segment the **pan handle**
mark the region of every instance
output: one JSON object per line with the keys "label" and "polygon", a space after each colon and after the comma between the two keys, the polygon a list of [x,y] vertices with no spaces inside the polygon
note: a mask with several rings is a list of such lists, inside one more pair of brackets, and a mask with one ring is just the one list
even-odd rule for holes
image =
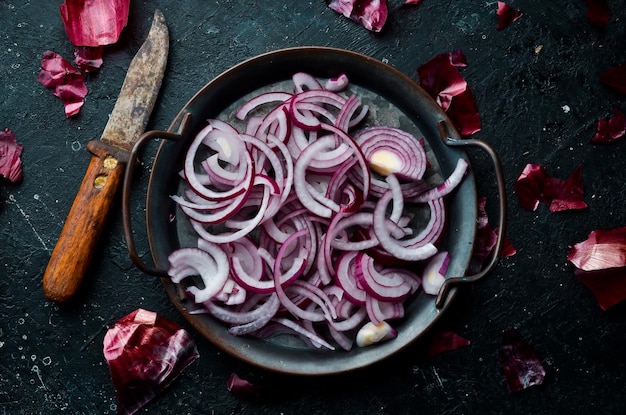
{"label": "pan handle", "polygon": [[439,132],[446,145],[457,147],[478,147],[487,153],[493,163],[494,171],[498,189],[499,203],[499,220],[496,243],[494,247],[489,261],[480,272],[474,275],[450,278],[445,280],[436,297],[435,304],[437,308],[443,307],[452,288],[457,285],[473,283],[481,279],[491,272],[497,264],[500,257],[503,245],[505,232],[507,204],[505,182],[501,164],[498,156],[494,149],[487,143],[481,140],[475,139],[455,139],[450,137],[448,133],[448,127],[444,121],[439,121],[438,126]]}
{"label": "pan handle", "polygon": [[132,261],[138,269],[147,274],[162,278],[169,277],[166,271],[146,264],[138,254],[134,240],[131,222],[130,207],[130,198],[134,168],[137,161],[139,151],[146,142],[157,138],[176,141],[182,140],[182,134],[190,119],[190,114],[186,114],[180,125],[179,133],[175,133],[163,131],[150,131],[141,135],[131,150],[129,160],[127,164],[123,181],[122,198],[122,208],[123,230],[129,256]]}

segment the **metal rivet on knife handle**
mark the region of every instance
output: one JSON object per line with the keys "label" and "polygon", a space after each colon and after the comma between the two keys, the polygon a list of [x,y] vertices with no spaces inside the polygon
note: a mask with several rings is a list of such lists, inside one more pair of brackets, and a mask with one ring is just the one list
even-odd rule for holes
{"label": "metal rivet on knife handle", "polygon": [[117,166],[118,162],[119,161],[115,158],[111,156],[108,156],[104,159],[103,164],[105,168],[106,169],[111,170],[115,168]]}
{"label": "metal rivet on knife handle", "polygon": [[95,177],[93,184],[94,188],[98,189],[102,189],[106,185],[107,177],[106,175],[102,174],[99,175]]}

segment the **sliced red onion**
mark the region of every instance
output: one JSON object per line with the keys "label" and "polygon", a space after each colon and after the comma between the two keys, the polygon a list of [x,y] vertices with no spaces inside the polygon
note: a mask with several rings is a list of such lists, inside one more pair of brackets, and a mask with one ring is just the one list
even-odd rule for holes
{"label": "sliced red onion", "polygon": [[432,295],[437,295],[446,278],[446,274],[451,255],[445,251],[441,251],[436,254],[430,259],[423,272],[422,281],[422,287],[425,293]]}
{"label": "sliced red onion", "polygon": [[413,202],[424,202],[438,198],[442,198],[454,190],[460,183],[463,179],[468,169],[468,163],[465,159],[459,158],[455,167],[455,168],[445,181],[436,187],[425,192],[412,199]]}
{"label": "sliced red onion", "polygon": [[324,89],[331,91],[337,92],[342,91],[348,86],[349,82],[348,78],[345,74],[341,74],[337,77],[328,79],[324,85]]}
{"label": "sliced red onion", "polygon": [[398,302],[384,302],[368,295],[366,303],[366,309],[368,317],[373,324],[377,325],[388,320],[393,320],[401,318],[404,316],[404,308],[402,303]]}
{"label": "sliced red onion", "polygon": [[341,255],[337,261],[336,282],[344,291],[347,298],[354,304],[364,306],[367,298],[367,293],[357,285],[356,272],[356,260],[358,255],[358,251],[350,251]]}
{"label": "sliced red onion", "polygon": [[369,322],[361,328],[357,334],[356,341],[358,346],[361,347],[369,346],[382,341],[392,339],[397,337],[398,331],[385,321],[376,324]]}
{"label": "sliced red onion", "polygon": [[294,86],[295,93],[299,93],[310,90],[322,90],[322,85],[316,78],[309,74],[304,72],[299,72],[292,75],[292,79]]}
{"label": "sliced red onion", "polygon": [[372,170],[384,176],[394,174],[401,178],[409,180],[421,180],[426,169],[427,161],[425,150],[416,137],[400,129],[382,126],[375,126],[364,129],[355,136],[355,140],[361,148]]}
{"label": "sliced red onion", "polygon": [[226,243],[234,241],[249,234],[260,224],[265,214],[269,201],[269,191],[267,186],[264,186],[263,198],[255,217],[247,221],[244,227],[232,232],[222,232],[214,233],[205,227],[202,223],[190,219],[190,224],[200,237],[208,241],[216,243]]}
{"label": "sliced red onion", "polygon": [[[245,124],[240,132],[225,121],[211,120],[192,141],[186,155],[182,176],[187,183],[181,194],[172,196],[199,237],[199,248],[183,248],[171,254],[169,272],[173,282],[184,283],[199,307],[193,313],[208,313],[228,325],[232,335],[250,334],[263,338],[286,332],[300,336],[313,347],[335,348],[320,333],[330,337],[344,350],[352,349],[357,331],[367,338],[362,344],[376,342],[380,333],[367,334],[373,324],[387,330],[385,323],[404,317],[404,300],[424,287],[425,292],[433,291],[427,274],[417,275],[402,265],[437,258],[435,246],[445,227],[445,197],[461,182],[468,164],[461,159],[452,174],[439,186],[433,188],[422,178],[428,165],[423,142],[412,135],[392,127],[370,127],[352,134],[369,112],[357,96],[345,92],[346,97],[335,92],[344,90],[345,77],[324,83],[304,72],[293,76],[294,91],[263,93],[245,102],[234,115]],[[436,272],[446,274],[440,265]],[[384,337],[397,335],[391,330]],[[382,177],[371,172],[377,168]]]}
{"label": "sliced red onion", "polygon": [[[194,165],[195,165],[196,156],[206,136],[198,135],[191,143],[185,158],[184,167],[184,171],[185,177],[189,185],[196,193],[209,200],[221,200],[231,198],[246,192],[252,185],[254,177],[254,167],[251,156],[248,151],[243,151],[239,163],[245,170],[245,175],[241,182],[227,190],[223,191],[209,188],[202,183],[198,178]],[[214,127],[211,125],[210,132]]]}
{"label": "sliced red onion", "polygon": [[380,198],[374,211],[373,230],[381,245],[387,252],[396,258],[407,261],[418,261],[426,259],[437,253],[437,249],[431,242],[424,245],[412,247],[406,247],[402,245],[401,241],[392,237],[385,225],[385,214],[389,203],[392,197],[391,191],[388,191]]}
{"label": "sliced red onion", "polygon": [[[335,142],[334,136],[326,136],[309,145],[302,153],[296,162],[294,168],[294,189],[298,197],[301,201],[303,205],[313,213],[319,216],[328,218],[333,215],[333,210],[318,201],[311,193],[316,191],[308,185],[306,177],[307,168],[312,159],[319,153],[331,149]],[[327,198],[322,193],[317,198]]]}
{"label": "sliced red onion", "polygon": [[374,266],[374,261],[372,257],[364,253],[359,253],[355,260],[356,273],[357,284],[362,287],[369,295],[381,301],[392,302],[400,302],[407,298],[411,291],[411,285],[401,278],[394,278],[393,274],[386,276],[377,272]]}
{"label": "sliced red onion", "polygon": [[228,260],[224,251],[217,245],[203,240],[199,240],[199,248],[184,248],[174,251],[168,258],[170,265],[168,272],[173,282],[179,283],[185,278],[194,275],[199,275],[202,280],[204,287],[188,286],[187,291],[193,296],[195,301],[199,303],[210,300],[214,296],[220,292],[228,277],[229,271]]}
{"label": "sliced red onion", "polygon": [[251,99],[241,106],[239,108],[235,114],[235,117],[240,120],[244,120],[248,115],[251,111],[255,110],[264,105],[276,102],[282,103],[292,98],[292,94],[285,92],[267,92],[258,95]]}

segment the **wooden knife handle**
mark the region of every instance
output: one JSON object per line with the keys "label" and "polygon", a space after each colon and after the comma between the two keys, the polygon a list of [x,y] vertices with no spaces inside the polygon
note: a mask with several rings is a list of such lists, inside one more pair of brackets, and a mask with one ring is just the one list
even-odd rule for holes
{"label": "wooden knife handle", "polygon": [[106,217],[122,179],[127,158],[125,151],[117,149],[99,140],[89,142],[87,148],[93,154],[88,168],[66,220],[43,277],[43,288],[44,294],[49,300],[57,302],[64,302],[73,296],[77,291],[88,269],[100,235],[106,223]]}

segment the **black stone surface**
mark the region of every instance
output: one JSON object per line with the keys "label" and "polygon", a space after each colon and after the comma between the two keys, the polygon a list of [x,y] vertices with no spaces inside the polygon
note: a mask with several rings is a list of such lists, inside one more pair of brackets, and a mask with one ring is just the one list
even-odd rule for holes
{"label": "black stone surface", "polygon": [[[140,413],[177,414],[353,414],[442,414],[625,413],[624,374],[626,367],[626,308],[623,304],[602,312],[590,292],[575,278],[572,265],[566,261],[567,247],[585,239],[591,230],[626,225],[623,172],[626,166],[623,142],[602,146],[590,145],[597,120],[612,115],[614,106],[626,112],[626,99],[598,83],[601,71],[626,61],[626,8],[621,0],[608,1],[613,15],[603,31],[590,25],[583,0],[520,0],[509,2],[525,14],[505,30],[497,32],[496,2],[426,0],[418,7],[391,0],[387,27],[376,35],[329,10],[323,1],[133,0],[128,24],[118,44],[106,48],[102,70],[87,77],[89,94],[79,116],[66,120],[60,100],[35,81],[43,51],[51,49],[72,60],[74,51],[63,29],[56,1],[0,0],[0,128],[11,128],[24,146],[22,184],[0,181],[0,414],[115,414],[116,397],[101,346],[107,326],[138,307],[150,309],[191,329],[169,301],[159,281],[141,274],[128,259],[122,231],[120,204],[117,200],[87,278],[76,301],[62,306],[44,300],[41,278],[89,159],[84,145],[101,134],[131,59],[147,33],[155,7],[163,11],[170,29],[171,50],[166,77],[148,129],[165,129],[182,106],[209,80],[238,62],[264,52],[291,46],[316,45],[346,48],[379,58],[414,78],[416,68],[437,54],[462,48],[470,65],[461,71],[475,94],[484,127],[477,136],[493,145],[502,158],[510,198],[508,236],[519,252],[501,263],[491,276],[460,295],[439,326],[452,329],[471,341],[471,346],[427,359],[423,341],[377,366],[345,376],[307,379],[277,375],[252,368],[225,355],[192,331],[201,355],[168,389]],[[588,210],[553,214],[543,205],[533,213],[520,209],[511,185],[527,163],[543,164],[553,176],[565,177],[582,162]],[[514,394],[508,392],[497,358],[503,329],[514,327],[534,346],[547,372],[543,385]],[[267,388],[267,399],[260,403],[239,400],[226,390],[226,381],[233,372]],[[480,170],[486,162],[476,153],[474,163],[481,193],[490,197],[490,210],[496,205],[490,171]],[[143,219],[143,196],[149,171],[145,168],[132,207],[135,222]],[[143,164],[150,166],[150,149]]]}

